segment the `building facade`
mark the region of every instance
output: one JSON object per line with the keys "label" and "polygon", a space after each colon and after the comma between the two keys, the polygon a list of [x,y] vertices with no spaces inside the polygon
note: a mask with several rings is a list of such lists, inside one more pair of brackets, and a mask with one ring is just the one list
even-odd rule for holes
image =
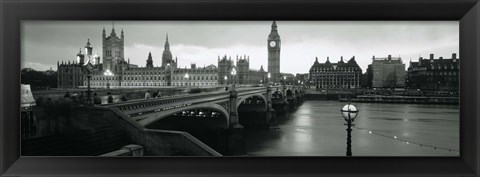
{"label": "building facade", "polygon": [[[223,85],[235,83],[240,85],[244,85],[261,84],[266,83],[267,76],[267,72],[264,71],[263,66],[258,70],[250,69],[249,56],[243,55],[245,56],[237,56],[236,65],[233,60],[225,55],[222,58],[218,57],[218,73],[219,79],[218,81],[219,85]],[[234,70],[236,71],[235,75],[231,72]]]}
{"label": "building facade", "polygon": [[262,65],[259,70],[249,69],[248,76],[248,84],[265,84],[267,81],[267,72],[263,69],[263,65]]}
{"label": "building facade", "polygon": [[73,61],[63,62],[62,60],[62,63],[57,62],[57,88],[66,89],[73,88],[77,88],[84,85],[85,77],[88,73],[88,71],[86,67],[85,67],[83,63],[77,63],[77,61]]}
{"label": "building facade", "polygon": [[325,63],[319,63],[317,57],[309,72],[310,78],[310,86],[313,86],[317,88],[330,88],[347,89],[360,88],[360,78],[362,74],[362,70],[356,62],[353,56],[349,61],[345,62],[343,61],[343,57],[341,57],[340,61],[336,63],[330,63],[328,56]]}
{"label": "building facade", "polygon": [[[393,57],[389,54],[388,57],[382,58],[377,58],[373,55],[372,64],[368,67],[371,67],[371,70],[367,69],[367,71],[370,71],[372,76],[371,82],[373,88],[392,88],[405,87],[405,65],[402,61],[400,57]],[[367,75],[368,77],[368,72]]]}
{"label": "building facade", "polygon": [[439,59],[434,59],[434,54],[430,54],[430,59],[425,59],[422,57],[420,57],[418,62],[410,62],[407,75],[407,87],[413,89],[429,90],[440,91],[451,91],[458,92],[459,88],[459,79],[460,81],[459,69],[460,65],[456,53],[453,53],[451,59],[445,59],[442,57],[437,58]]}
{"label": "building facade", "polygon": [[[198,67],[193,63],[190,68],[177,68],[178,59],[173,57],[170,47],[168,36],[166,38],[161,60],[161,66],[155,66],[155,56],[150,51],[146,57],[146,63],[141,65],[142,67],[130,63],[130,59],[125,60],[124,55],[124,41],[125,37],[122,29],[121,33],[118,37],[113,27],[108,37],[104,28],[102,36],[102,45],[103,54],[102,58],[97,55],[92,55],[94,48],[88,39],[84,55],[81,49],[77,56],[77,60],[72,62],[57,64],[58,76],[58,88],[72,88],[87,87],[90,81],[90,86],[94,88],[138,87],[146,87],[189,86],[202,87],[223,85],[235,83],[240,85],[249,84],[259,84],[266,83],[267,77],[267,73],[262,67],[258,70],[250,69],[250,59],[248,55],[237,56],[236,63],[231,57],[223,56],[222,58],[218,57],[218,66],[212,65],[202,67]],[[274,38],[276,42],[279,42],[279,38]],[[87,76],[91,76],[91,80],[87,80]],[[231,71],[236,70],[235,76]],[[272,56],[279,57],[279,53]]]}

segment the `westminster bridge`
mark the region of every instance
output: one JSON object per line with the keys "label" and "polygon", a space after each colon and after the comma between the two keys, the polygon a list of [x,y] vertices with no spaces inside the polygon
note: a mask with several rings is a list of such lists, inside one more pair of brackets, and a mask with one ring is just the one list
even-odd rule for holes
{"label": "westminster bridge", "polygon": [[[37,116],[42,120],[38,128],[51,133],[22,140],[22,155],[69,155],[98,155],[113,156],[139,154],[146,156],[204,156],[245,155],[245,142],[243,130],[247,128],[273,129],[278,128],[276,119],[276,115],[290,109],[294,109],[303,102],[305,93],[303,87],[291,85],[284,85],[280,86],[256,87],[249,86],[229,87],[222,89],[211,89],[207,92],[183,94],[174,94],[158,98],[140,99],[134,99],[103,104],[72,104],[70,99],[48,100],[42,99]],[[141,148],[143,153],[132,153]],[[119,92],[112,88],[111,93]],[[124,89],[122,93],[128,93]]]}

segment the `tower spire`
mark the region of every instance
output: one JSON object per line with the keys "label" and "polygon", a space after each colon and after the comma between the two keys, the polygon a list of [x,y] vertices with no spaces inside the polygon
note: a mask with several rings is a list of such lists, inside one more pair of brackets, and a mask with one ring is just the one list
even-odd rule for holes
{"label": "tower spire", "polygon": [[153,61],[152,56],[150,51],[147,59],[146,67],[153,67]]}
{"label": "tower spire", "polygon": [[169,52],[170,49],[168,37],[168,33],[166,34],[166,38],[165,47],[164,45],[165,50],[168,50]]}
{"label": "tower spire", "polygon": [[170,47],[168,39],[168,33],[166,33],[166,39],[164,49],[162,56],[162,66],[164,66],[169,63],[173,63],[173,59],[172,54],[170,50]]}
{"label": "tower spire", "polygon": [[112,27],[111,36],[116,36],[114,25],[114,21],[112,21]]}

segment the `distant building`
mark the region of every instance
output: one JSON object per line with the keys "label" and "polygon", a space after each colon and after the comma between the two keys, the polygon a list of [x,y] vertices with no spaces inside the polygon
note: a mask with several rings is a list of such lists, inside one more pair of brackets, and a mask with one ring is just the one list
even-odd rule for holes
{"label": "distant building", "polygon": [[[118,37],[113,27],[110,36],[106,35],[105,29],[103,29],[102,39],[103,61],[101,62],[100,57],[96,55],[92,55],[93,47],[88,40],[87,44],[85,48],[86,53],[84,54],[80,51],[77,55],[77,60],[72,62],[64,63],[57,63],[58,73],[58,88],[71,88],[86,87],[88,83],[86,78],[87,74],[92,76],[90,82],[91,87],[149,87],[172,86],[211,86],[218,85],[218,68],[214,66],[199,68],[195,66],[189,69],[185,68],[183,69],[177,68],[177,63],[178,59],[173,60],[167,35],[162,56],[162,65],[158,67],[154,67],[154,59],[150,51],[148,55],[145,67],[138,67],[138,65],[130,64],[130,59],[125,60],[124,55],[124,34],[123,29]],[[108,70],[112,75],[106,75]]]}
{"label": "distant building", "polygon": [[249,84],[250,78],[249,71],[250,73],[249,66],[249,57],[248,57],[244,55],[242,59],[242,56],[241,55],[239,59],[237,55],[236,65],[238,78],[237,77],[238,84]]}
{"label": "distant building", "polygon": [[328,56],[326,63],[319,63],[317,57],[314,63],[311,67],[309,72],[310,74],[310,85],[319,88],[343,88],[341,89],[360,88],[360,78],[362,74],[362,70],[356,62],[353,56],[348,62],[344,62],[342,56],[339,62],[335,63],[330,63]]}
{"label": "distant building", "polygon": [[57,73],[58,71],[57,80],[57,88],[65,89],[70,88],[77,88],[84,85],[85,77],[87,75],[88,71],[86,67],[85,67],[83,63],[78,63],[75,61],[71,62],[69,61],[64,63],[62,60],[62,63],[57,62]]}
{"label": "distant building", "polygon": [[405,65],[402,61],[400,57],[393,57],[389,54],[388,57],[382,58],[377,58],[373,55],[371,67],[372,83],[372,87],[377,88],[387,88],[405,87]]}
{"label": "distant building", "polygon": [[[361,75],[360,82],[360,87],[363,88],[371,88],[370,84],[369,86],[368,75],[368,71],[365,72]],[[368,70],[368,68],[366,69]]]}
{"label": "distant building", "polygon": [[301,85],[302,83],[304,84],[308,83],[309,79],[309,73],[300,74],[298,72],[295,77],[295,80],[297,80],[297,85],[299,80]]}
{"label": "distant building", "polygon": [[295,79],[295,75],[294,75],[290,73],[280,73],[280,77],[281,76],[279,83],[278,81],[278,84],[282,84],[284,83],[288,85],[292,85],[296,83],[294,83]]}
{"label": "distant building", "polygon": [[[249,64],[249,56],[244,55],[244,56],[237,57],[236,62],[236,66],[233,60],[225,55],[222,58],[218,57],[218,71],[219,79],[218,81],[220,85],[232,84],[235,78],[235,84],[245,85],[250,84],[260,84],[266,82],[267,73],[264,71],[263,66],[258,70],[250,69]],[[231,75],[234,68],[236,72],[235,76]]]}
{"label": "distant building", "polygon": [[434,59],[434,54],[430,54],[430,59],[425,59],[422,57],[420,57],[418,62],[410,62],[410,65],[408,69],[407,80],[407,84],[408,88],[426,90],[434,90],[455,91],[459,91],[459,69],[460,65],[456,53],[453,53],[451,59],[445,59],[442,57],[437,58],[439,59]]}
{"label": "distant building", "polygon": [[235,68],[234,63],[234,61],[229,56],[228,59],[226,55],[221,58],[218,55],[218,73],[219,79],[218,81],[219,85],[224,85],[232,83],[233,77],[231,74],[232,70]]}
{"label": "distant building", "polygon": [[266,83],[267,73],[263,68],[263,65],[262,65],[259,70],[249,69],[248,75],[249,73],[248,80],[248,84],[264,84]]}
{"label": "distant building", "polygon": [[[139,67],[138,65],[130,64],[130,59],[125,60],[124,55],[124,41],[125,37],[122,29],[121,35],[117,36],[113,27],[110,36],[106,35],[105,29],[103,29],[102,40],[103,58],[93,54],[93,47],[88,39],[84,55],[81,49],[77,56],[77,60],[72,62],[57,62],[58,76],[58,88],[71,88],[86,87],[88,83],[86,75],[91,75],[90,86],[94,88],[115,87],[154,87],[177,86],[195,86],[193,87],[214,86],[228,84],[232,84],[235,78],[235,83],[242,85],[245,84],[259,84],[266,83],[267,74],[261,65],[260,70],[256,70],[250,69],[250,57],[245,55],[238,57],[237,55],[236,63],[229,57],[218,57],[218,67],[211,65],[197,68],[196,64],[192,64],[190,68],[177,68],[178,59],[173,57],[170,47],[167,34],[164,49],[162,55],[161,66],[155,66],[155,58],[151,51],[146,58],[145,67]],[[232,74],[234,68],[236,72],[234,77]],[[275,38],[278,43],[280,39]]]}

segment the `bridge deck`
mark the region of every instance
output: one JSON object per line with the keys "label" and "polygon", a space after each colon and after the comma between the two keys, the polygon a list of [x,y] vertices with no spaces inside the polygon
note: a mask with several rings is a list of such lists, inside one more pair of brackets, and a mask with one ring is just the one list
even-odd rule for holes
{"label": "bridge deck", "polygon": [[[203,93],[183,95],[169,96],[159,98],[145,99],[132,100],[123,102],[100,105],[98,107],[104,107],[116,109],[121,113],[125,115],[141,125],[143,126],[147,123],[141,121],[147,118],[146,114],[158,113],[163,112],[178,112],[189,108],[195,105],[206,103],[216,103],[221,102],[228,101],[230,96],[230,91],[217,91],[213,92]],[[242,96],[256,94],[261,93],[266,93],[267,89],[264,87],[257,87],[253,88],[240,88],[236,89],[239,97]]]}

